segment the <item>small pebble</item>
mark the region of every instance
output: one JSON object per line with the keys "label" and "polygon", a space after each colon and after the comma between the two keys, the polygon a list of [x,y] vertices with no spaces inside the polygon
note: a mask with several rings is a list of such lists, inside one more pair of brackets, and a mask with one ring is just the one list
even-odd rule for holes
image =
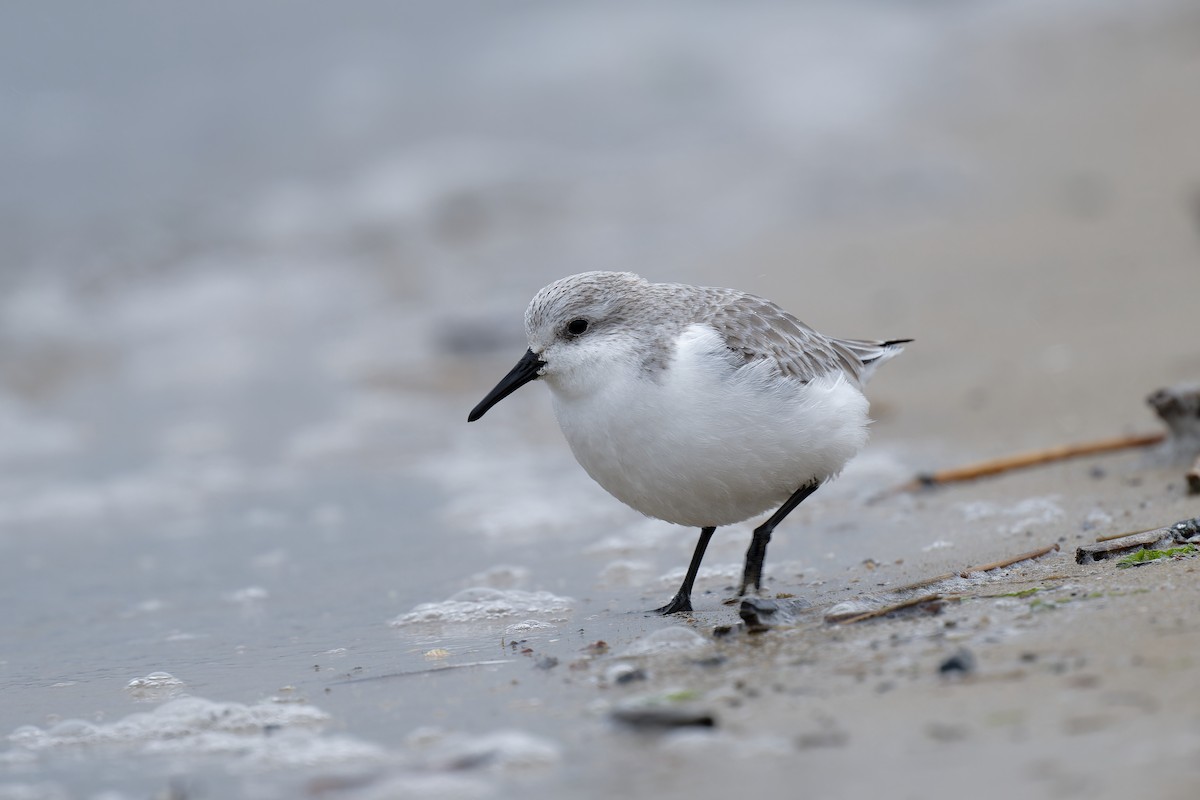
{"label": "small pebble", "polygon": [[938,670],[940,674],[945,675],[956,673],[965,675],[974,671],[975,667],[975,660],[973,655],[965,648],[958,651],[943,661],[940,665]]}
{"label": "small pebble", "polygon": [[708,710],[675,707],[637,706],[627,706],[614,709],[611,713],[612,719],[629,726],[641,729],[666,729],[682,727],[716,727],[717,723],[714,714]]}

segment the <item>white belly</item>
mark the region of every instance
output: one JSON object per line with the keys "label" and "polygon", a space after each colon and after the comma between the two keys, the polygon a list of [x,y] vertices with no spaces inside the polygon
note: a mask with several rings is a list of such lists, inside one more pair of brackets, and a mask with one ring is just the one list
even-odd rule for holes
{"label": "white belly", "polygon": [[734,371],[723,356],[724,343],[712,328],[696,325],[684,333],[671,366],[657,381],[636,371],[611,376],[599,392],[569,398],[554,394],[554,406],[561,428],[578,461],[595,481],[624,503],[650,516],[687,526],[719,526],[738,522],[779,506],[804,483],[834,476],[867,440],[867,401],[858,388],[838,372],[804,384],[775,376],[764,361]]}

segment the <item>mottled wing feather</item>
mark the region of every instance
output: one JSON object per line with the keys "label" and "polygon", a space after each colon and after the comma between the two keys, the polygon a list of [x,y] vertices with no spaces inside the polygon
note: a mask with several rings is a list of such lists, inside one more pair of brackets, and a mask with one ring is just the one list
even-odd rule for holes
{"label": "mottled wing feather", "polygon": [[854,341],[841,341],[824,336],[768,300],[732,290],[705,289],[702,296],[702,313],[724,338],[729,348],[746,362],[771,359],[783,375],[805,382],[839,369],[855,382],[859,382],[864,363],[859,354],[871,343]]}
{"label": "mottled wing feather", "polygon": [[911,340],[878,341],[874,340],[840,339],[832,339],[838,344],[850,350],[861,364],[868,365],[882,358],[887,358],[893,355],[897,346]]}

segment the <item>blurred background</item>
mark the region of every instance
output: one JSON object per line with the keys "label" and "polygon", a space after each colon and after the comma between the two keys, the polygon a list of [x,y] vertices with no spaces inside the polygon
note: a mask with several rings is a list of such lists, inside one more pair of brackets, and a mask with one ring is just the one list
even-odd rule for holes
{"label": "blurred background", "polygon": [[[402,380],[448,380],[447,359],[521,347],[520,312],[534,290],[558,276],[588,269],[632,269],[655,279],[732,285],[770,296],[821,329],[845,336],[917,336],[907,371],[943,385],[952,406],[996,402],[997,369],[1038,368],[1051,385],[1069,368],[1133,360],[1139,348],[1119,323],[1123,303],[1194,287],[1198,196],[1194,98],[1197,15],[1186,3],[1155,2],[1132,11],[1117,3],[1057,2],[656,4],[438,3],[210,3],[186,9],[151,3],[20,3],[8,6],[0,36],[0,235],[4,244],[0,377],[6,390],[6,450],[36,451],[77,437],[119,409],[102,407],[91,421],[63,419],[53,404],[81,380],[106,377],[143,402],[175,389],[170,414],[185,422],[191,404],[241,440],[296,421],[309,392],[288,392],[265,416],[245,407],[290,369],[304,371],[323,358],[394,374],[422,365]],[[1087,425],[1064,417],[1076,384],[1035,400],[1070,430]],[[928,434],[943,422],[944,407],[916,431]]]}
{"label": "blurred background", "polygon": [[[0,679],[30,691],[0,719],[4,731],[53,711],[116,713],[127,700],[112,688],[170,660],[221,696],[246,696],[284,679],[236,666],[238,645],[304,661],[332,629],[367,653],[392,650],[386,618],[448,595],[500,560],[516,557],[530,587],[583,591],[601,567],[567,558],[608,525],[646,525],[591,485],[565,452],[539,386],[527,389],[468,430],[465,413],[523,351],[522,310],[537,288],[560,276],[589,269],[631,269],[653,280],[732,286],[769,297],[831,335],[918,340],[872,384],[881,481],[936,463],[1139,429],[1152,421],[1142,400],[1155,387],[1200,375],[1195,319],[1200,272],[1200,8],[1195,3],[1058,0],[723,2],[212,2],[185,4],[9,2],[0,13],[0,594]],[[95,680],[82,680],[68,665],[88,651]],[[690,533],[661,558],[664,570],[690,547]],[[563,553],[545,546],[570,517]]]}

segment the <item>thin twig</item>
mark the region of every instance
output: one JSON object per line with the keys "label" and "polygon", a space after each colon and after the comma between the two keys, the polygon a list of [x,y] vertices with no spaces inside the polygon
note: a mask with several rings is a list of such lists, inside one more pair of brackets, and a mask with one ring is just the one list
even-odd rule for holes
{"label": "thin twig", "polygon": [[[890,593],[902,593],[961,577],[966,578],[973,572],[986,572],[1040,557],[1060,549],[1058,543],[997,561],[977,566],[970,567],[960,572],[945,573],[891,589]],[[901,601],[897,603],[841,619],[829,620],[841,624],[848,624],[874,618],[917,605],[937,600],[960,600],[963,596],[950,596],[934,593]]]}
{"label": "thin twig", "polygon": [[918,580],[911,583],[892,588],[887,591],[894,593],[900,593],[914,590],[953,579],[958,577],[959,573],[953,572]]}
{"label": "thin twig", "polygon": [[899,593],[909,591],[961,577],[965,578],[974,572],[985,572],[1042,556],[1059,549],[1059,544],[1054,544],[1009,558],[983,565],[970,567],[960,571],[941,574],[896,587],[889,590],[894,593]]}
{"label": "thin twig", "polygon": [[935,593],[907,600],[842,619],[834,620],[837,624],[851,624],[889,614],[897,611],[942,599],[941,595]]}
{"label": "thin twig", "polygon": [[1159,530],[1156,528],[1149,529],[1141,529],[1136,531],[1132,531],[1106,535],[1097,537],[1095,542],[1103,542],[1117,540],[1126,537],[1148,532],[1154,530]]}
{"label": "thin twig", "polygon": [[1059,550],[1060,546],[1056,543],[1033,551],[1026,552],[1013,557],[1004,559],[986,564],[969,568],[959,573],[959,577],[966,578],[973,572],[987,572],[992,570],[1010,566],[1020,562],[1037,558]]}
{"label": "thin twig", "polygon": [[1009,471],[1087,455],[1091,455],[1158,444],[1166,438],[1165,432],[1123,436],[1091,442],[1065,445],[980,462],[960,467],[920,474],[912,481],[900,487],[899,491],[910,491],[957,482],[968,481]]}
{"label": "thin twig", "polygon": [[422,669],[355,678],[334,682],[329,685],[340,685],[355,684],[404,677],[416,676],[453,670],[512,663],[516,659],[498,659],[496,660],[486,660],[454,664],[448,664]]}

